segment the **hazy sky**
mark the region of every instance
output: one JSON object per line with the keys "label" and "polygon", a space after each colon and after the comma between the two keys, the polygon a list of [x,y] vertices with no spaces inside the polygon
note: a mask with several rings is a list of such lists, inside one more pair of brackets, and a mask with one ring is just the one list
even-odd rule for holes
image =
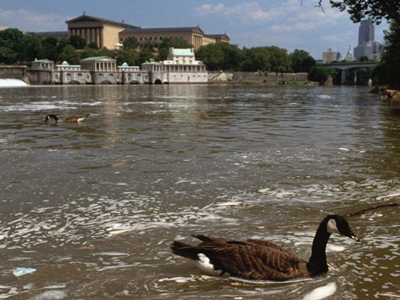
{"label": "hazy sky", "polygon": [[[0,26],[16,27],[24,31],[50,31],[67,30],[65,20],[81,15],[84,11],[89,15],[120,21],[143,27],[189,27],[199,25],[203,31],[210,34],[221,33],[227,33],[233,44],[237,44],[241,47],[266,46],[274,45],[285,48],[291,52],[296,48],[306,50],[317,59],[322,57],[322,52],[329,48],[340,51],[344,56],[347,52],[349,45],[353,48],[357,43],[358,29],[359,25],[351,22],[347,13],[341,13],[325,4],[325,15],[319,8],[315,7],[317,0],[303,0],[303,6],[299,0],[205,0],[62,0],[0,0]],[[383,41],[383,30],[389,26],[385,23],[376,27],[376,40]]]}

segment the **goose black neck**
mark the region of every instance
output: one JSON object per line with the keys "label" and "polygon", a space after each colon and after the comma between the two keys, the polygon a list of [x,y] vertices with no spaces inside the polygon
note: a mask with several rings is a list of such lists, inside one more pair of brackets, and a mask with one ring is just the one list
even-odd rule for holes
{"label": "goose black neck", "polygon": [[326,254],[326,246],[331,234],[327,232],[327,224],[330,218],[325,218],[321,223],[315,235],[312,247],[312,253],[308,264],[307,265],[308,270],[315,276],[324,274],[328,272],[328,268]]}

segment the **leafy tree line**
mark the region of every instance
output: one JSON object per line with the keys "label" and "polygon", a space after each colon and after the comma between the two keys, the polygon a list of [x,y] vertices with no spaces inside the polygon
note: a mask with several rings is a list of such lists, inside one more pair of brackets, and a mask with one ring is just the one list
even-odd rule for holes
{"label": "leafy tree line", "polygon": [[196,54],[196,58],[203,61],[206,65],[208,70],[212,71],[221,70],[225,70],[246,71],[253,72],[257,71],[282,73],[287,72],[309,72],[310,68],[316,64],[315,60],[305,50],[295,50],[292,54],[288,54],[287,50],[275,46],[246,48],[241,49],[236,45],[223,43],[205,45],[199,49]]}

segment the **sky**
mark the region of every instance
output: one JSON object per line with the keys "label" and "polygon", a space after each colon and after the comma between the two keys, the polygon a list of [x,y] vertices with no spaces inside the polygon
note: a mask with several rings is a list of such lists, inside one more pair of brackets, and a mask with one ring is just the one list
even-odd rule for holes
{"label": "sky", "polygon": [[[318,0],[296,0],[147,0],[0,0],[0,26],[6,26],[26,31],[67,31],[65,21],[85,13],[90,15],[127,23],[145,28],[160,27],[186,27],[199,26],[206,34],[213,34],[226,33],[230,38],[232,44],[236,44],[240,47],[269,46],[278,46],[292,52],[296,49],[302,49],[308,52],[316,59],[321,59],[323,52],[330,48],[341,53],[345,57],[350,45],[352,50],[357,44],[359,24],[352,23],[348,14],[331,8],[327,0],[325,0],[325,14],[320,8],[316,7]],[[376,28],[376,40],[383,42],[383,31],[388,28],[388,23],[384,22]]]}

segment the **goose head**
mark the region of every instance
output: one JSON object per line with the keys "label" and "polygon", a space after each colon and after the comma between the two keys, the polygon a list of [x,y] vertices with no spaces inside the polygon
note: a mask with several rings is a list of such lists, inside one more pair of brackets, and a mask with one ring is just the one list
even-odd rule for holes
{"label": "goose head", "polygon": [[48,114],[50,115],[47,115],[44,122],[47,123],[51,120],[55,120],[53,121],[56,122],[59,120],[57,116],[53,114]]}
{"label": "goose head", "polygon": [[327,232],[331,234],[334,233],[343,235],[348,237],[359,242],[360,240],[352,231],[347,221],[343,216],[335,215],[330,215],[326,217],[326,228]]}

